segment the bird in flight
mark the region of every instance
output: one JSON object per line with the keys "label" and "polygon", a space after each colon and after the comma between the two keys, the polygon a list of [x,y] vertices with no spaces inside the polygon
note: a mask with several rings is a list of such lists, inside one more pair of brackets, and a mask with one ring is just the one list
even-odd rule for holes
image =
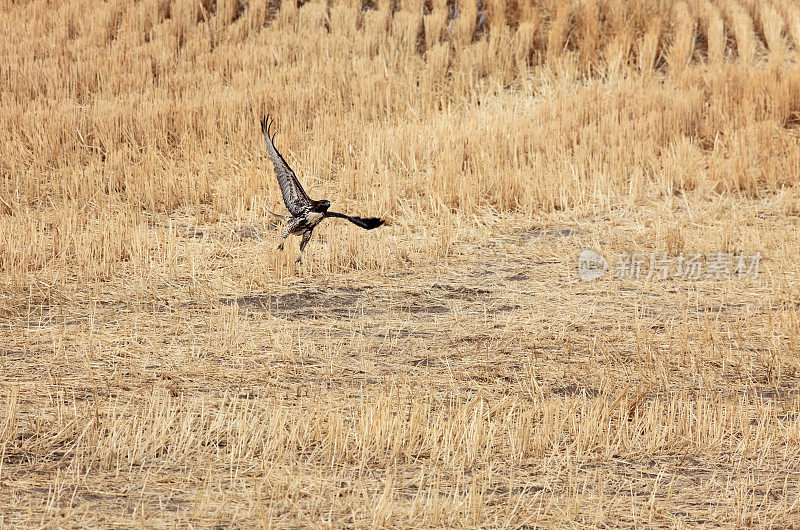
{"label": "bird in flight", "polygon": [[331,217],[345,219],[362,228],[370,230],[378,227],[384,224],[384,220],[376,217],[366,218],[351,216],[341,213],[328,211],[331,203],[327,200],[314,200],[310,199],[300,184],[295,174],[275,147],[274,142],[275,134],[270,132],[274,122],[269,116],[261,120],[261,127],[266,141],[268,153],[274,167],[285,205],[291,215],[283,216],[270,212],[274,215],[282,218],[287,222],[282,234],[278,250],[283,250],[285,239],[291,234],[301,235],[300,249],[301,253],[296,260],[297,264],[301,262],[302,253],[310,239],[314,229],[324,218]]}

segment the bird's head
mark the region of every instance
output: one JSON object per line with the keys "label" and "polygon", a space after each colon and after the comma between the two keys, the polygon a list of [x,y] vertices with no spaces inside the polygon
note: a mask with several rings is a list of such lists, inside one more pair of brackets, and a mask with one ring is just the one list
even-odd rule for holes
{"label": "bird's head", "polygon": [[322,211],[327,211],[330,207],[330,202],[327,200],[322,200],[320,201],[319,202],[319,207],[320,207]]}

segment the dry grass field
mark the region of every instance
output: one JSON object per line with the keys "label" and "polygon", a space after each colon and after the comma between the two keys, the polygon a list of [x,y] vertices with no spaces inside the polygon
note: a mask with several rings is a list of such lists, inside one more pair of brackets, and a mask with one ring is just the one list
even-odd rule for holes
{"label": "dry grass field", "polygon": [[[791,0],[308,0],[1,1],[0,6],[0,405],[0,525],[60,527],[107,526],[277,527],[798,526],[800,520],[800,7]],[[279,148],[314,198],[330,198],[335,210],[386,217],[387,225],[370,233],[333,219],[318,228],[299,266],[297,237],[278,253],[279,228],[266,210],[285,211],[257,120],[268,112],[277,118]],[[704,274],[647,275],[651,255],[672,262],[699,255]],[[578,278],[578,254],[586,248],[604,255],[611,269],[593,282]],[[709,274],[717,253],[731,256],[731,274]],[[759,254],[758,273],[733,269],[739,257]],[[642,275],[624,267],[624,255],[643,258]]]}

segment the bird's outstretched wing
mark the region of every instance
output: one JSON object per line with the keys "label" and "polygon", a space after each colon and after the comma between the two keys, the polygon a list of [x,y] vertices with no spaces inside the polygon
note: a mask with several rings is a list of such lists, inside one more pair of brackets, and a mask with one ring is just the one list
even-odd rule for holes
{"label": "bird's outstretched wing", "polygon": [[271,127],[274,121],[268,116],[261,120],[261,126],[266,142],[269,156],[273,163],[279,184],[285,204],[289,212],[294,216],[300,216],[312,206],[312,202],[306,194],[295,175],[275,146],[273,139],[275,134],[271,134]]}
{"label": "bird's outstretched wing", "polygon": [[326,217],[332,217],[345,219],[362,228],[369,230],[376,228],[384,224],[384,220],[380,218],[364,218],[346,215],[346,214],[335,212],[327,212],[323,215]]}

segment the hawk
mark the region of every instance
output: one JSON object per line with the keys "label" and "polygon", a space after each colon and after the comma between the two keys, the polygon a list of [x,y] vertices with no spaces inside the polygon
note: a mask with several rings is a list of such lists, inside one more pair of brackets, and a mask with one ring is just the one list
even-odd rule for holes
{"label": "hawk", "polygon": [[310,239],[314,229],[324,218],[331,217],[345,219],[362,228],[369,230],[376,228],[384,224],[384,220],[376,217],[366,218],[351,216],[341,213],[328,211],[331,203],[327,200],[312,200],[306,193],[299,182],[295,174],[275,147],[274,142],[275,135],[270,133],[274,121],[268,116],[261,120],[261,127],[266,141],[268,153],[274,167],[285,205],[291,215],[283,216],[269,212],[286,221],[286,225],[282,233],[278,250],[283,250],[285,240],[290,234],[301,235],[300,249],[301,253],[296,260],[297,264],[301,262],[302,253]]}

